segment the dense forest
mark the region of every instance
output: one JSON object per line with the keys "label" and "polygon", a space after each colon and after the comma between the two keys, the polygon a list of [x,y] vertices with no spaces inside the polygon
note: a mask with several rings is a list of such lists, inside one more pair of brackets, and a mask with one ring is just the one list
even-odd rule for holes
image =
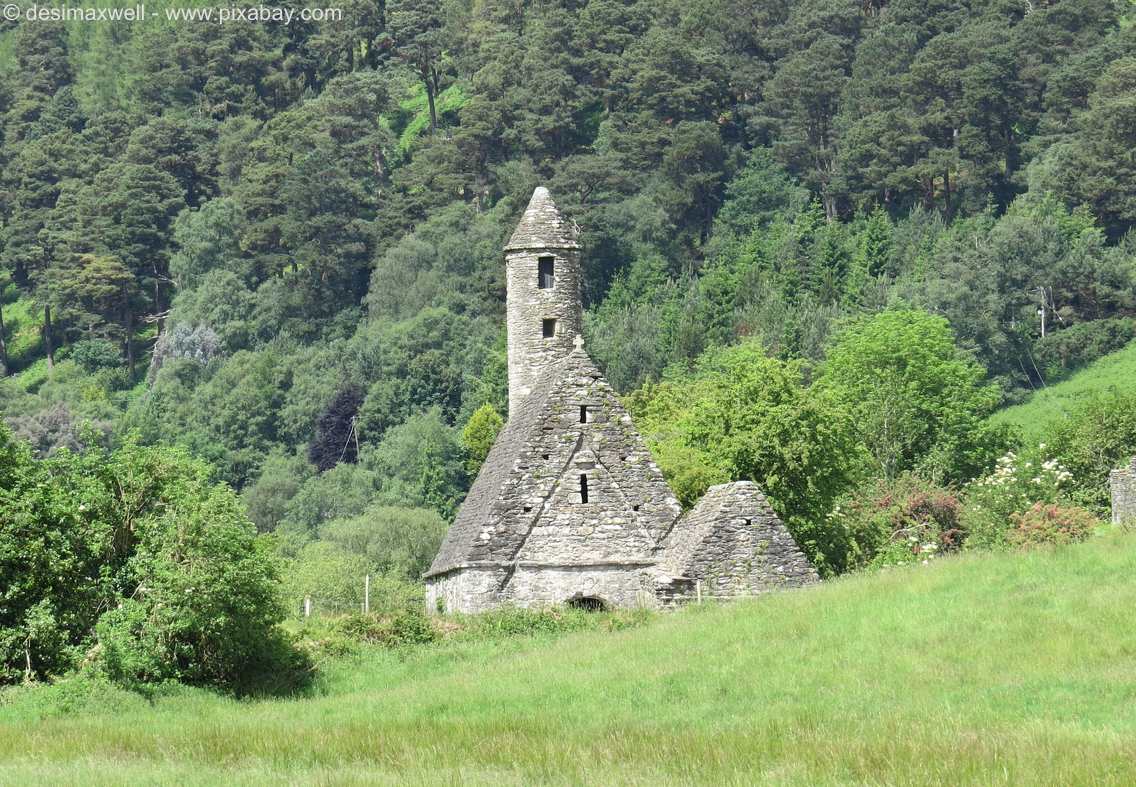
{"label": "dense forest", "polygon": [[[61,505],[83,512],[85,462],[100,466],[99,500],[124,488],[169,489],[137,506],[138,518],[216,506],[225,522],[247,515],[280,561],[291,610],[305,593],[354,609],[363,573],[413,580],[429,559],[507,413],[502,245],[538,183],[582,229],[587,347],[629,406],[685,505],[721,479],[758,480],[826,575],[912,553],[903,519],[934,528],[935,549],[1006,541],[1005,525],[1035,504],[1056,504],[1066,474],[1075,478],[1067,502],[1099,515],[1107,464],[1136,447],[1136,403],[1127,399],[1083,413],[1055,438],[1037,494],[996,501],[958,491],[973,479],[1037,478],[1010,453],[1016,438],[986,416],[1136,338],[1136,6],[1121,0],[348,0],[341,21],[281,24],[0,24],[0,409],[12,435],[0,438],[0,479],[21,478],[0,499],[26,506],[23,536],[0,534],[0,568]],[[22,596],[0,597],[0,613],[22,632],[0,648],[12,676],[62,667],[31,664],[32,624],[78,645],[94,620],[53,625],[30,574]],[[139,571],[124,547],[105,599],[127,594]],[[166,462],[191,481],[180,485],[153,468],[145,485],[130,467]],[[51,476],[68,479],[64,497],[36,499]],[[124,514],[100,534],[117,545]],[[1107,440],[1108,450],[1089,450],[1089,434]]]}

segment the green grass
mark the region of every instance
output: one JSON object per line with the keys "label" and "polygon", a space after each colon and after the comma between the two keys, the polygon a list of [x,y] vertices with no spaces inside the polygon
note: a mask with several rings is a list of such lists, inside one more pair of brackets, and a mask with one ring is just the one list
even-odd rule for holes
{"label": "green grass", "polygon": [[1094,396],[1114,391],[1131,392],[1136,385],[1136,342],[1132,342],[1123,349],[1105,356],[1063,381],[1038,391],[1022,404],[1000,410],[990,418],[993,423],[1010,425],[1020,433],[1027,444],[1044,440],[1057,422],[1064,418],[1082,402]]}
{"label": "green grass", "polygon": [[1136,601],[1136,536],[1114,531],[1078,547],[1016,555],[972,555],[724,606],[693,608],[629,630],[443,644],[405,655],[379,650],[333,665],[320,694],[302,699],[241,702],[187,689],[150,702],[121,692],[62,702],[59,688],[18,691],[0,711],[0,784],[209,783],[431,784],[435,783],[832,784],[1136,784],[1136,638],[1130,616]]}
{"label": "green grass", "polygon": [[[13,369],[21,369],[32,364],[43,353],[42,334],[42,310],[29,298],[21,298],[4,304],[4,320],[9,360]],[[8,294],[15,288],[9,288]]]}
{"label": "green grass", "polygon": [[[400,111],[410,117],[399,137],[398,148],[401,153],[405,154],[417,139],[429,126],[429,107],[425,89],[418,85],[412,96],[400,103]],[[460,83],[455,83],[441,92],[435,99],[435,109],[439,119],[445,114],[459,109],[467,102],[468,97]]]}

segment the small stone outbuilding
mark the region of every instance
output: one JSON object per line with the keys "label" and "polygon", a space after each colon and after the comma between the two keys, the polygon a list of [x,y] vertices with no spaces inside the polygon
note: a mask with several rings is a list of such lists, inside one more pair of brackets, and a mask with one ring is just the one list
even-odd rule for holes
{"label": "small stone outbuilding", "polygon": [[668,605],[699,596],[723,599],[818,581],[818,575],[756,485],[748,481],[715,486],[685,515],[624,407],[582,347],[581,261],[575,229],[559,212],[546,189],[538,187],[506,249],[510,414],[425,578],[429,609],[450,612],[479,612],[506,604],[534,607],[565,603],[591,608]]}
{"label": "small stone outbuilding", "polygon": [[1118,524],[1122,522],[1136,522],[1136,458],[1134,457],[1128,467],[1113,470],[1110,474],[1110,482],[1112,502],[1112,522]]}

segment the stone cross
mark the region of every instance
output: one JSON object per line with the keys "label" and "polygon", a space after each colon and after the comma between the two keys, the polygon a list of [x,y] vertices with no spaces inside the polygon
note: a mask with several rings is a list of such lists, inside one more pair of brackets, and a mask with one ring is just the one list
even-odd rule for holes
{"label": "stone cross", "polygon": [[581,334],[577,334],[573,341],[574,346],[577,351],[582,351],[584,346],[584,340]]}

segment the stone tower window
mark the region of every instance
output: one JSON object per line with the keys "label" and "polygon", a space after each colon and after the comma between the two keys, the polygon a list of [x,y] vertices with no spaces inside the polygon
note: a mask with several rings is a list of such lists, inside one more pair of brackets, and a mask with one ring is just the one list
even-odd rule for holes
{"label": "stone tower window", "polygon": [[588,423],[588,414],[586,405],[579,405],[579,423]]}
{"label": "stone tower window", "polygon": [[587,475],[582,473],[580,476],[580,489],[581,503],[589,503]]}
{"label": "stone tower window", "polygon": [[542,320],[542,336],[545,338],[553,338],[556,333],[556,326],[557,320],[554,318],[547,318]]}
{"label": "stone tower window", "polygon": [[554,266],[554,258],[550,256],[543,256],[538,258],[538,289],[552,289],[555,283]]}

